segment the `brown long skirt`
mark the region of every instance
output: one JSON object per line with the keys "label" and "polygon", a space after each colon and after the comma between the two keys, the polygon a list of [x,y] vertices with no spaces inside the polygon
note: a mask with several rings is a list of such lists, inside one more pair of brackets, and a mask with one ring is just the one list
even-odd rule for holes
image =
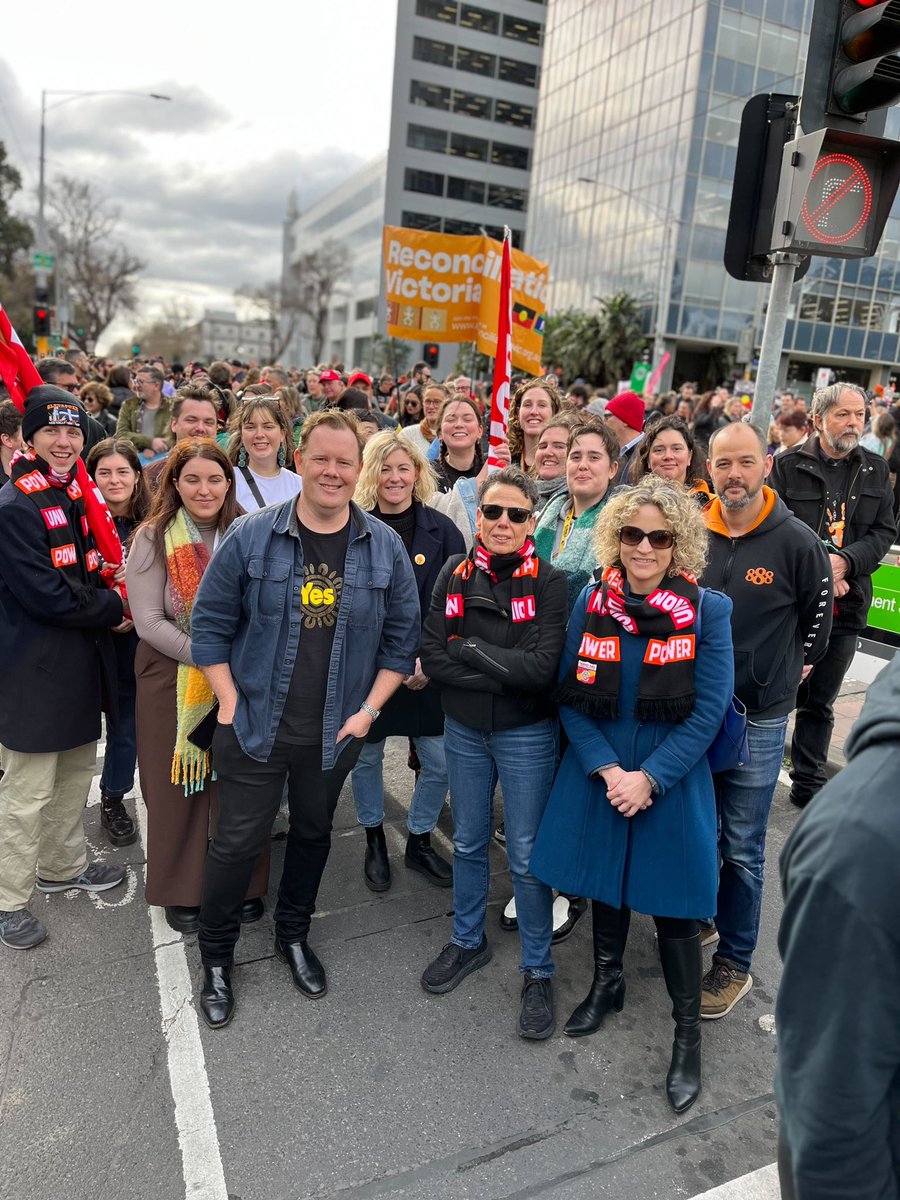
{"label": "brown long skirt", "polygon": [[[176,736],[176,662],[141,640],[135,656],[136,693],[137,754],[141,788],[148,812],[146,901],[152,905],[198,907],[201,902],[204,866],[209,840],[213,835],[218,814],[218,791],[216,782],[208,782],[202,791],[185,797],[183,786],[171,783],[171,765]],[[246,898],[264,897],[268,889],[270,850],[268,843],[254,868]]]}

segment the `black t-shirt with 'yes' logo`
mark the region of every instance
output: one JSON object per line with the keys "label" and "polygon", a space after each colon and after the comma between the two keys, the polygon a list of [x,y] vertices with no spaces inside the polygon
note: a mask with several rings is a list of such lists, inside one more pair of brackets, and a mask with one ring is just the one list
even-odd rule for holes
{"label": "black t-shirt with 'yes' logo", "polygon": [[304,556],[304,579],[300,595],[295,598],[294,609],[299,611],[301,625],[299,645],[288,694],[277,737],[290,744],[313,745],[321,744],[328,671],[343,583],[346,553],[349,542],[350,519],[340,531],[325,534],[312,531],[299,522],[299,530]]}

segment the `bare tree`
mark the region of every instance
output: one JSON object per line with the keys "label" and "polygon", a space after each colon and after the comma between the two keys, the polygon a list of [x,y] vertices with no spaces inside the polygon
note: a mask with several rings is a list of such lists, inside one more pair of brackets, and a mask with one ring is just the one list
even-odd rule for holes
{"label": "bare tree", "polygon": [[170,362],[185,362],[199,354],[200,338],[200,329],[195,310],[191,305],[173,297],[165,303],[159,316],[141,326],[134,334],[133,343],[141,345],[141,353],[145,356],[160,355]]}
{"label": "bare tree", "polygon": [[312,362],[320,362],[327,332],[328,309],[337,281],[345,275],[351,266],[352,256],[347,245],[329,239],[318,249],[303,255],[290,269],[282,283],[270,283],[257,287],[244,286],[236,292],[239,297],[250,300],[269,322],[272,335],[273,357],[277,359],[291,341],[301,317],[308,317],[312,326]]}
{"label": "bare tree", "polygon": [[84,315],[85,341],[93,344],[121,311],[132,311],[137,307],[136,276],[147,264],[131,253],[116,237],[120,211],[110,207],[90,183],[60,175],[49,193],[51,235],[55,241],[71,296]]}

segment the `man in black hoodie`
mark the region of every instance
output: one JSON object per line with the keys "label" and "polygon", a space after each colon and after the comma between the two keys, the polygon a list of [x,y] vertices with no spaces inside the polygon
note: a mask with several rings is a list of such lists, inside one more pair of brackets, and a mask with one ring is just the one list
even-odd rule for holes
{"label": "man in black hoodie", "polygon": [[858,445],[866,420],[868,399],[864,389],[840,382],[815,392],[812,415],[815,433],[801,445],[778,456],[772,474],[772,486],[793,513],[827,545],[834,581],[834,616],[828,651],[816,672],[800,690],[791,748],[791,802],[802,809],[826,783],[825,767],[834,723],[833,705],[855,653],[859,634],[865,629],[872,596],[872,575],[897,535],[888,465],[883,457]]}
{"label": "man in black hoodie", "polygon": [[900,806],[897,802],[897,779],[900,768],[900,655],[870,688],[862,714],[845,746],[848,765],[823,790],[800,819],[782,853],[780,861],[784,908],[778,943],[784,964],[776,1008],[779,1062],[775,1085],[781,1119],[779,1169],[784,1200],[886,1200],[900,1195],[900,1025],[896,1010],[900,981],[900,891],[897,885],[897,864],[900,859]]}
{"label": "man in black hoodie", "polygon": [[801,681],[827,651],[832,609],[831,573],[826,552],[819,539],[791,513],[779,497],[764,484],[773,464],[763,436],[752,426],[740,422],[717,429],[710,438],[708,469],[717,495],[704,512],[710,535],[710,560],[700,582],[731,597],[736,693],[748,710],[750,762],[715,777],[720,826],[721,866],[715,930],[703,936],[705,945],[720,937],[710,971],[704,976],[701,1015],[704,1019],[721,1019],[753,987],[750,967],[759,932],[768,816],[782,761],[787,722]]}

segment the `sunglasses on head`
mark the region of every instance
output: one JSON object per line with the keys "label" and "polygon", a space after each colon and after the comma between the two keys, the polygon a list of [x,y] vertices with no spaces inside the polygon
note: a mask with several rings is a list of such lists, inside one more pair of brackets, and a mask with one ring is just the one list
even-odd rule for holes
{"label": "sunglasses on head", "polygon": [[532,515],[532,510],[519,507],[509,507],[496,504],[486,504],[481,506],[481,511],[484,518],[490,521],[499,520],[505,512],[512,524],[522,524],[527,522]]}
{"label": "sunglasses on head", "polygon": [[674,534],[668,530],[654,530],[648,532],[633,526],[623,526],[618,537],[623,544],[633,547],[639,546],[646,537],[652,549],[656,550],[669,549],[674,545],[675,539]]}

